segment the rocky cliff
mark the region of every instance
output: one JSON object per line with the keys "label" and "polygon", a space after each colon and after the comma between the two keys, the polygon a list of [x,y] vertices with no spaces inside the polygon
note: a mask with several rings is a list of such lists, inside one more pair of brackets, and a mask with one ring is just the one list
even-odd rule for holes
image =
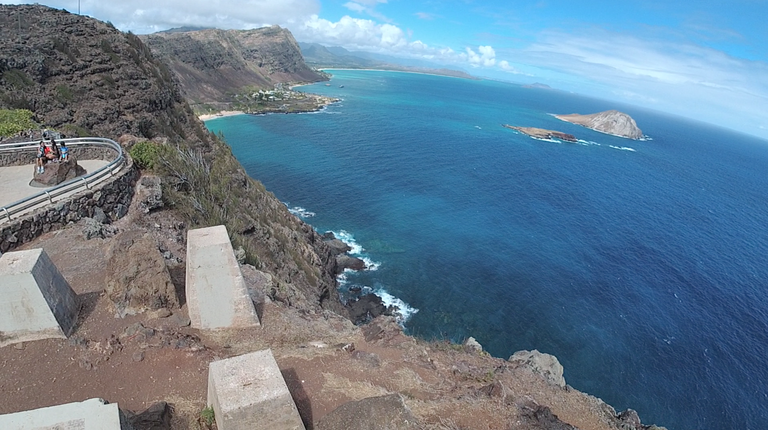
{"label": "rocky cliff", "polygon": [[231,93],[247,86],[271,89],[278,83],[315,82],[325,78],[311,69],[305,63],[298,45],[290,32],[277,26],[251,30],[225,30],[211,29],[183,32],[162,32],[141,37],[156,55],[168,64],[178,78],[184,93],[191,103],[215,105],[224,102],[232,102]]}
{"label": "rocky cliff", "polygon": [[[69,135],[96,135],[119,140],[128,147],[138,141],[155,140],[162,156],[156,169],[162,176],[167,203],[193,226],[225,224],[236,245],[244,247],[249,262],[274,276],[273,296],[298,307],[314,310],[323,306],[344,313],[335,290],[336,257],[313,229],[297,218],[259,182],[250,178],[231,153],[229,147],[207,131],[186,102],[174,73],[135,35],[118,31],[108,23],[42,6],[3,6],[0,11],[0,108],[26,108],[33,112],[38,123]],[[246,55],[250,59],[261,59],[259,64],[275,77],[299,77],[308,72],[299,55],[292,64],[284,56],[272,59],[272,54],[296,46],[281,28],[241,33],[242,46],[264,34],[277,41],[274,46],[251,46]],[[217,56],[199,58],[200,64],[218,64]]]}
{"label": "rocky cliff", "polygon": [[637,126],[633,118],[626,114],[615,110],[611,110],[593,114],[583,115],[579,114],[559,115],[554,115],[558,119],[590,128],[600,132],[632,139],[639,139],[643,137],[642,131]]}

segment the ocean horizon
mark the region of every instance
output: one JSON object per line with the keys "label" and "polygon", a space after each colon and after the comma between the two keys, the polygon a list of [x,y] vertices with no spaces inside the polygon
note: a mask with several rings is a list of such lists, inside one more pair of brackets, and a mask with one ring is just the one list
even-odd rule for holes
{"label": "ocean horizon", "polygon": [[[330,85],[315,83],[297,89],[342,99],[318,112],[301,114],[239,115],[205,121],[210,131],[221,133],[246,171],[319,232],[332,231],[368,264],[367,271],[343,273],[338,291],[344,300],[353,285],[377,294],[399,309],[401,323],[409,334],[426,339],[447,339],[459,343],[472,336],[495,357],[507,358],[517,351],[537,349],[558,357],[568,385],[601,398],[618,410],[636,409],[643,423],[678,429],[768,429],[768,264],[768,141],[680,117],[563,92],[499,82],[386,71],[334,70]],[[648,139],[637,141],[604,134],[558,120],[551,114],[592,113],[613,108],[631,115]],[[575,135],[580,141],[538,140],[505,128],[501,124],[551,129]]]}

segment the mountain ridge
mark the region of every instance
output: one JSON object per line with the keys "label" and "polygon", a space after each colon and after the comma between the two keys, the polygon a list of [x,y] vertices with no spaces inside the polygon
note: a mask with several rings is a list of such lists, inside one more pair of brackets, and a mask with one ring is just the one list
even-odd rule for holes
{"label": "mountain ridge", "polygon": [[290,32],[278,26],[273,26],[250,30],[230,30],[210,29],[187,31],[161,32],[139,36],[158,58],[166,62],[178,78],[184,95],[193,105],[227,106],[234,101],[233,94],[244,88],[272,89],[279,84],[289,84],[315,82],[327,79],[306,65],[298,45]]}
{"label": "mountain ridge", "polygon": [[421,73],[470,79],[479,79],[464,71],[449,69],[441,65],[420,60],[412,60],[383,55],[364,52],[353,52],[337,46],[327,47],[321,44],[298,42],[307,63],[319,69],[345,68],[362,69],[377,69],[384,70]]}

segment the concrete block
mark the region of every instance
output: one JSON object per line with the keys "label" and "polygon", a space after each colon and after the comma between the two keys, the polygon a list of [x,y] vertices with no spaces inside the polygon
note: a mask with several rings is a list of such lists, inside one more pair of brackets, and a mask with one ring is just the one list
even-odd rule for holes
{"label": "concrete block", "polygon": [[244,328],[261,325],[233,251],[225,226],[222,225],[188,231],[187,248],[186,296],[191,326],[199,329],[210,330],[230,328]]}
{"label": "concrete block", "polygon": [[70,335],[77,321],[78,311],[77,296],[42,248],[7,253],[0,257],[0,347],[19,342],[51,338],[65,338]]}
{"label": "concrete block", "polygon": [[227,359],[212,362],[209,366],[208,389],[208,405],[213,407],[218,428],[229,430],[259,429],[303,430],[304,426],[296,406],[271,351],[267,349]]}
{"label": "concrete block", "polygon": [[33,410],[0,415],[0,430],[35,430],[52,429],[75,430],[120,430],[120,416],[117,404],[107,404],[104,400],[95,398],[84,401],[42,408]]}

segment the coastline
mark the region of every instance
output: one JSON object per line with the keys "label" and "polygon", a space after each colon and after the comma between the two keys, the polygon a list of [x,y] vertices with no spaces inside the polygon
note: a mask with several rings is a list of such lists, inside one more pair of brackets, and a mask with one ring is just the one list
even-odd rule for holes
{"label": "coastline", "polygon": [[366,71],[389,72],[393,72],[414,74],[445,77],[452,78],[474,80],[482,80],[482,78],[475,77],[471,75],[467,77],[435,73],[415,71],[388,69],[359,68],[358,68],[322,68],[318,70],[327,71],[337,70],[340,71]]}
{"label": "coastline", "polygon": [[227,117],[232,116],[246,114],[245,112],[241,111],[228,110],[225,110],[210,114],[201,114],[197,116],[201,121],[205,121],[217,118]]}

